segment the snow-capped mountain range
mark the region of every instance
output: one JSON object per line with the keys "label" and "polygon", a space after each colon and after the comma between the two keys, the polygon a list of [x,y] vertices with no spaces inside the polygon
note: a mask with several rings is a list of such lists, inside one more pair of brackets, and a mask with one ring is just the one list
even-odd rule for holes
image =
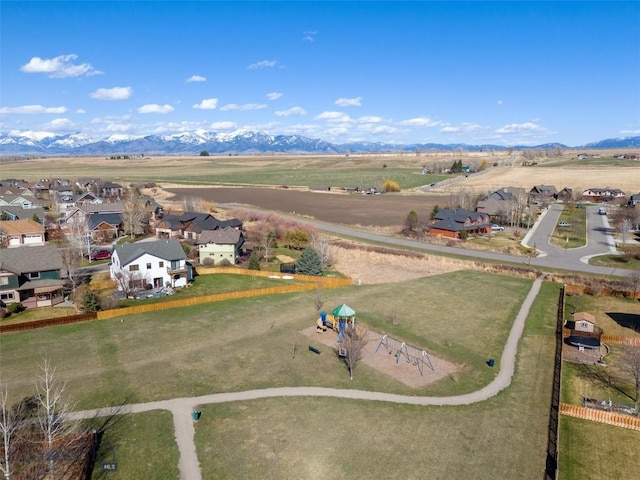
{"label": "snow-capped mountain range", "polygon": [[464,150],[468,151],[542,148],[583,148],[587,149],[640,147],[640,136],[609,139],[574,147],[556,143],[533,146],[516,146],[453,144],[395,144],[364,142],[337,144],[297,135],[271,135],[261,132],[243,130],[230,133],[223,133],[198,130],[167,135],[134,136],[117,134],[104,138],[97,138],[81,133],[58,135],[53,133],[31,131],[0,133],[0,155],[101,155],[124,154],[140,155],[163,154],[179,154],[198,155],[202,150],[212,154],[307,153],[340,154],[342,153],[440,151]]}

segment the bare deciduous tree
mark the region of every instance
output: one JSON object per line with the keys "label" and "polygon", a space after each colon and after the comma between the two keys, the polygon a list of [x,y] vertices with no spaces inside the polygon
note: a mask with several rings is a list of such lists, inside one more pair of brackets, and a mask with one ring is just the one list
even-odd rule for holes
{"label": "bare deciduous tree", "polygon": [[49,476],[49,480],[55,480],[56,470],[56,449],[63,448],[71,435],[78,427],[78,423],[70,420],[69,415],[74,407],[64,399],[65,384],[60,382],[56,375],[56,368],[52,366],[48,358],[44,357],[40,367],[41,373],[35,385],[40,411],[38,418],[38,424],[46,442]]}
{"label": "bare deciduous tree", "polygon": [[324,301],[322,297],[322,292],[321,287],[319,284],[314,301],[314,305],[317,313],[319,313],[324,305]]}
{"label": "bare deciduous tree", "polygon": [[148,278],[139,271],[122,270],[116,274],[116,281],[117,289],[126,297],[132,297],[136,298],[140,292],[148,282]]}
{"label": "bare deciduous tree", "polygon": [[133,237],[144,234],[146,219],[146,214],[144,202],[140,200],[139,196],[130,195],[125,201],[123,205],[123,209],[121,216],[124,234]]}
{"label": "bare deciduous tree", "polygon": [[323,270],[326,268],[331,267],[333,263],[333,259],[332,255],[329,240],[317,231],[312,234],[310,246],[317,252],[321,260]]}
{"label": "bare deciduous tree", "polygon": [[265,260],[267,263],[270,261],[271,249],[275,247],[276,243],[276,236],[274,232],[270,231],[265,235],[263,240],[264,256]]}
{"label": "bare deciduous tree", "polygon": [[59,249],[62,261],[63,268],[69,285],[75,294],[76,287],[81,284],[85,276],[85,275],[81,269],[82,257],[82,250],[77,245],[69,244],[67,241],[67,246],[60,248]]}
{"label": "bare deciduous tree", "polygon": [[18,432],[20,425],[20,403],[16,409],[11,409],[8,404],[8,387],[5,386],[0,392],[0,407],[1,411],[0,426],[0,432],[2,435],[2,459],[0,459],[0,470],[3,473],[5,480],[10,480],[12,473],[12,468],[11,464],[12,458],[12,443],[14,439],[14,435]]}
{"label": "bare deciduous tree", "polygon": [[631,290],[633,300],[636,299],[640,290],[640,268],[635,268],[637,269],[632,270],[629,274],[628,284]]}
{"label": "bare deciduous tree", "polygon": [[353,380],[353,376],[356,365],[361,360],[362,356],[363,350],[367,343],[367,336],[365,332],[359,332],[355,326],[348,325],[345,329],[343,341],[341,346],[344,351],[344,357],[349,373],[351,381]]}

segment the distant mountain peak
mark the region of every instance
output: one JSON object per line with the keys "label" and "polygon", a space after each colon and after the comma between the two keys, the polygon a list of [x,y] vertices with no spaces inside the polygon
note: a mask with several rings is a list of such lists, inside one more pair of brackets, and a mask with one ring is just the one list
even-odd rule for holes
{"label": "distant mountain peak", "polygon": [[[232,132],[215,132],[199,129],[192,131],[185,131],[164,135],[137,136],[119,133],[103,138],[98,138],[82,133],[59,135],[48,132],[24,131],[13,131],[6,133],[0,133],[0,155],[100,155],[123,154],[173,154],[196,155],[203,150],[213,154],[308,153],[329,154],[433,151],[446,151],[463,150],[472,151],[518,149],[529,149],[570,148],[563,144],[553,143],[535,146],[518,146],[451,144],[424,143],[420,144],[390,144],[379,142],[364,141],[336,144],[299,135],[274,135],[246,129],[239,129]],[[599,148],[627,148],[640,147],[640,136],[604,140],[572,148],[594,149]]]}

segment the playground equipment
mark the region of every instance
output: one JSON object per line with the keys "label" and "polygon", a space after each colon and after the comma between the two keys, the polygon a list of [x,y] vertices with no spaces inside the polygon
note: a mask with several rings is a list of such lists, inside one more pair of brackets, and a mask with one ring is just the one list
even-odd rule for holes
{"label": "playground equipment", "polygon": [[356,327],[356,322],[355,311],[345,304],[341,304],[332,310],[331,316],[328,316],[326,312],[322,311],[316,322],[316,332],[321,333],[326,332],[328,328],[332,329],[338,333],[338,343],[342,343],[344,337],[344,333],[347,326]]}
{"label": "playground equipment", "polygon": [[427,365],[433,372],[435,370],[429,356],[425,350],[412,346],[385,334],[381,339],[374,353],[377,353],[381,346],[384,347],[388,354],[395,354],[397,364],[402,356],[408,363],[418,366],[421,376],[424,374],[424,366]]}

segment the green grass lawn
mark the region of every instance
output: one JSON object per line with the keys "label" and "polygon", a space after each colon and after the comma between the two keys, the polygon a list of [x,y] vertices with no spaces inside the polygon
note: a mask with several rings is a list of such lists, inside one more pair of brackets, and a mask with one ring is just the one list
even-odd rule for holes
{"label": "green grass lawn", "polygon": [[[577,208],[572,204],[566,204],[562,211],[557,225],[550,239],[550,243],[559,247],[566,248],[578,248],[586,245],[586,209],[582,208]],[[567,222],[571,225],[567,227],[560,227],[558,223]]]}
{"label": "green grass lawn", "polygon": [[[124,400],[134,402],[274,386],[311,385],[386,391],[414,394],[453,394],[472,391],[491,381],[498,369],[487,369],[485,362],[491,355],[498,358],[514,317],[530,286],[531,281],[479,272],[456,272],[451,274],[388,285],[369,285],[320,291],[326,310],[345,302],[357,311],[360,322],[381,333],[388,333],[438,356],[463,366],[455,382],[445,380],[415,391],[364,365],[360,366],[356,378],[351,383],[342,365],[329,355],[317,357],[301,356],[292,361],[291,354],[294,343],[305,349],[310,340],[300,332],[315,323],[315,291],[221,302],[2,336],[2,361],[3,379],[18,396],[30,393],[41,355],[47,354],[67,383],[67,390],[81,408],[118,404]],[[466,302],[451,302],[452,292],[460,292]],[[400,323],[392,326],[387,321],[391,314],[399,315]],[[499,299],[488,308],[486,304],[489,298]]]}
{"label": "green grass lawn", "polygon": [[575,296],[568,296],[566,300],[567,308],[567,318],[571,320],[570,311],[581,312],[588,312],[595,315],[595,323],[602,328],[605,334],[633,337],[640,337],[640,332],[617,323],[608,313],[623,313],[640,315],[640,302],[625,298],[587,295],[579,295]]}
{"label": "green grass lawn", "polygon": [[[173,421],[171,413],[167,411],[152,411],[131,415],[124,415],[113,417],[107,421],[103,418],[99,418],[86,422],[87,426],[104,432],[97,454],[96,462],[90,480],[109,480],[113,479],[124,480],[165,480],[178,478],[178,451],[173,432]],[[102,463],[117,461],[117,472],[102,472]]]}
{"label": "green grass lawn", "polygon": [[560,416],[560,457],[559,480],[608,480],[612,479],[625,480],[636,480],[640,471],[640,456],[637,449],[640,444],[640,432],[564,416]]}
{"label": "green grass lawn", "polygon": [[526,323],[513,383],[508,389],[488,401],[468,406],[444,407],[420,407],[338,399],[293,398],[273,399],[204,406],[201,419],[196,426],[196,441],[204,479],[238,478],[323,479],[365,478],[491,479],[501,478],[540,479],[544,468],[554,344],[553,339],[554,312],[559,286],[545,283]]}

